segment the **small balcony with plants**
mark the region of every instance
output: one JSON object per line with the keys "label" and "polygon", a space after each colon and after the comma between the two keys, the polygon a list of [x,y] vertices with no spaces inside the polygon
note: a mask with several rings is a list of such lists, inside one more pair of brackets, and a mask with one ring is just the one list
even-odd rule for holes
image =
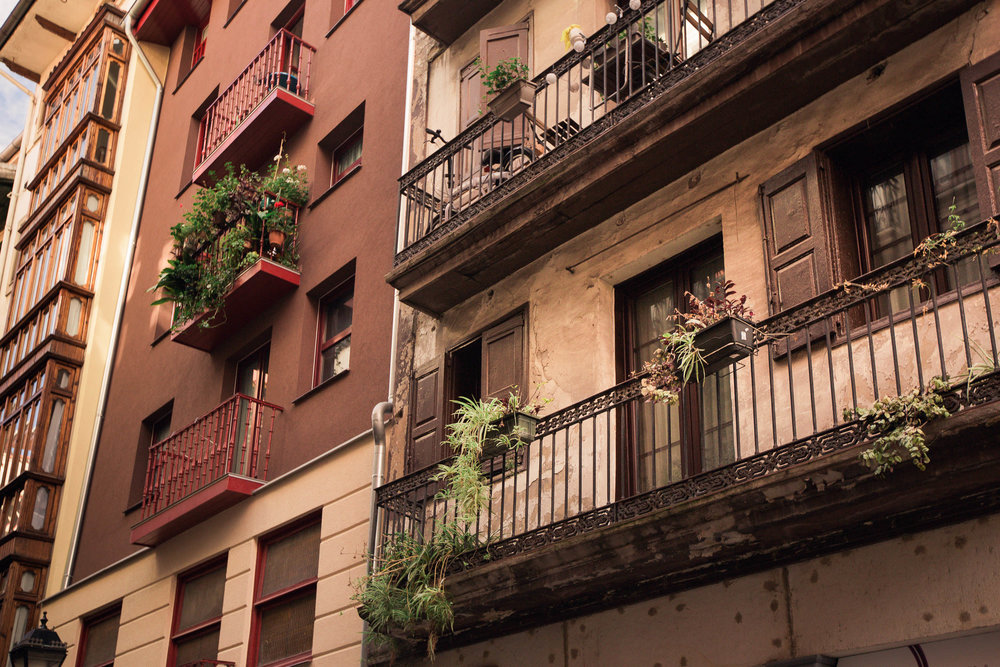
{"label": "small balcony with plants", "polygon": [[142,520],[131,529],[131,542],[138,545],[155,546],[248,497],[266,481],[276,420],[282,411],[281,407],[241,394],[236,394],[209,413],[150,447],[142,500]]}
{"label": "small balcony with plants", "polygon": [[[659,347],[639,372],[607,390],[549,411],[518,431],[504,431],[501,417],[516,410],[496,400],[462,402],[445,434],[454,456],[384,484],[377,491],[377,546],[370,576],[358,586],[359,611],[376,634],[395,643],[396,653],[463,644],[548,622],[554,614],[586,613],[678,591],[1000,510],[1000,452],[995,445],[1000,428],[1000,281],[991,265],[1000,246],[1000,221],[993,219],[931,235],[909,255],[768,318],[757,321],[731,283],[719,283],[705,300],[694,299],[659,338]],[[373,663],[388,658],[389,651],[374,654]]]}
{"label": "small balcony with plants", "polygon": [[224,176],[213,185],[199,190],[195,195],[192,208],[171,231],[174,242],[172,255],[154,287],[162,296],[153,304],[172,303],[174,308],[172,340],[206,352],[256,318],[283,296],[299,286],[298,226],[300,209],[308,200],[308,181],[305,165],[289,165],[287,156],[278,154],[263,177],[241,165],[239,169],[227,164]]}
{"label": "small balcony with plants", "polygon": [[282,28],[264,48],[206,110],[200,124],[198,144],[192,180],[205,185],[223,173],[225,163],[256,165],[266,160],[271,146],[277,145],[283,136],[290,136],[314,115],[310,84],[312,60],[316,49]]}
{"label": "small balcony with plants", "polygon": [[[431,153],[401,177],[397,254],[387,280],[399,290],[401,301],[430,314],[440,314],[672,182],[775,122],[963,11],[968,3],[952,0],[921,4],[900,21],[889,2],[874,3],[864,11],[844,11],[854,3],[837,0],[633,0],[613,5],[605,26],[588,36],[577,26],[532,26],[536,54],[542,35],[561,35],[567,53],[550,64],[536,62],[529,73],[525,57],[510,57],[482,68],[480,80],[490,106],[480,115],[449,140],[433,127],[452,122],[452,111],[428,112]],[[411,0],[401,5],[417,26],[445,42],[472,28],[472,6],[485,10],[499,3],[460,3],[447,0]],[[456,100],[429,100],[426,107],[460,108]],[[458,78],[458,72],[441,72],[438,78]],[[413,150],[423,150],[423,133]],[[777,57],[791,48],[795,57]],[[499,108],[505,97],[514,104]]]}

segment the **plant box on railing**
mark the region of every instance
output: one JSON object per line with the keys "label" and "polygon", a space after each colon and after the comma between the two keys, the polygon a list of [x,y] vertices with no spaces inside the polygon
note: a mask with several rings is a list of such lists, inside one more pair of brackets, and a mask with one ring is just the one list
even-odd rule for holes
{"label": "plant box on railing", "polygon": [[535,85],[531,82],[523,79],[516,81],[488,101],[487,103],[491,111],[499,118],[506,121],[511,121],[530,109],[534,101]]}
{"label": "plant box on railing", "polygon": [[538,422],[538,418],[523,412],[514,412],[505,415],[491,423],[491,436],[484,441],[481,458],[486,459],[502,455],[509,449],[507,443],[513,445],[518,443],[529,444],[534,438]]}
{"label": "plant box on railing", "polygon": [[706,376],[748,356],[754,349],[754,328],[752,324],[742,318],[730,316],[722,319],[698,332],[694,340],[694,346],[701,350],[705,361],[705,372]]}

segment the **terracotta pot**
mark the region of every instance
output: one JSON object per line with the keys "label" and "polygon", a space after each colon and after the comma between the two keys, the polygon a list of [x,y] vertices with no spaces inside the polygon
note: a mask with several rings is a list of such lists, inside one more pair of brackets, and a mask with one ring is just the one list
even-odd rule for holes
{"label": "terracotta pot", "polygon": [[270,245],[279,248],[284,246],[286,236],[285,232],[278,230],[270,230],[268,233],[268,237]]}

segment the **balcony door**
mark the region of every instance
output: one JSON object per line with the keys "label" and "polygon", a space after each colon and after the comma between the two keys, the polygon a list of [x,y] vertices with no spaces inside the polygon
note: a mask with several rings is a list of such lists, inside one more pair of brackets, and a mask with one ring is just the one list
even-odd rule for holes
{"label": "balcony door", "polygon": [[[700,472],[733,462],[735,458],[731,377],[731,370],[723,369],[700,382],[686,385],[677,405],[666,405],[637,402],[628,405],[622,412],[618,479],[621,498],[663,486]],[[659,347],[658,336],[675,325],[671,316],[676,310],[687,310],[686,291],[700,298],[706,297],[711,285],[724,276],[721,244],[717,241],[703,246],[682,258],[656,268],[618,287],[620,365],[625,379],[642,370],[643,362],[653,359],[653,351]]]}
{"label": "balcony door", "polygon": [[265,397],[268,373],[269,344],[266,344],[238,362],[236,372],[235,393],[242,395],[236,402],[235,411],[235,424],[232,453],[229,468],[233,473],[251,477],[255,474],[259,447],[262,413],[256,401],[263,401]]}

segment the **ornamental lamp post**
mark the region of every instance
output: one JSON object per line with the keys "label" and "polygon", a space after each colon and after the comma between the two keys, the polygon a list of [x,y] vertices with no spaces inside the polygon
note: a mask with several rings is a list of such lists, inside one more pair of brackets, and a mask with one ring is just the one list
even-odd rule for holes
{"label": "ornamental lamp post", "polygon": [[67,644],[62,641],[57,633],[47,627],[47,613],[43,612],[39,627],[32,630],[21,638],[9,651],[10,659],[14,667],[60,667],[67,656]]}

